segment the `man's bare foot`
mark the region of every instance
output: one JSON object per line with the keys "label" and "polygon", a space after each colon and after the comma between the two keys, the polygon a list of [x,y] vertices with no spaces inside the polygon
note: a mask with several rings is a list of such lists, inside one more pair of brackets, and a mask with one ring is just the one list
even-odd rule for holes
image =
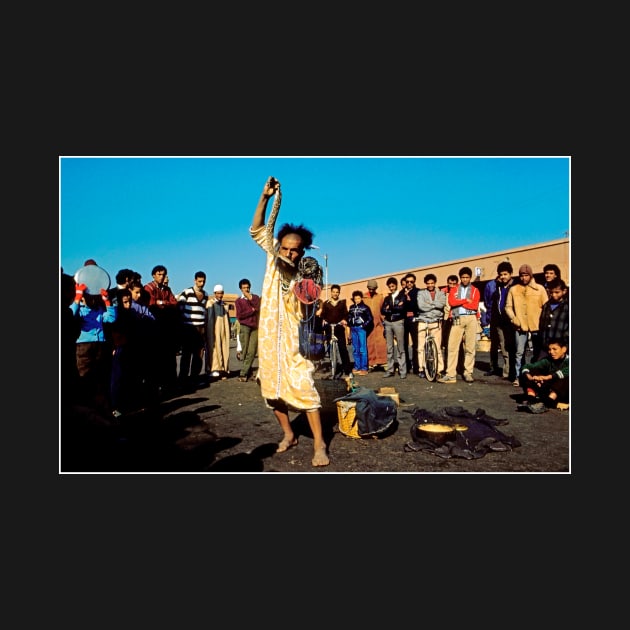
{"label": "man's bare foot", "polygon": [[276,453],[280,453],[284,452],[288,450],[292,447],[298,445],[298,438],[289,439],[285,437],[278,445]]}
{"label": "man's bare foot", "polygon": [[315,450],[314,455],[312,460],[312,464],[314,467],[323,466],[327,466],[330,462],[328,457],[326,453],[326,447],[322,447]]}

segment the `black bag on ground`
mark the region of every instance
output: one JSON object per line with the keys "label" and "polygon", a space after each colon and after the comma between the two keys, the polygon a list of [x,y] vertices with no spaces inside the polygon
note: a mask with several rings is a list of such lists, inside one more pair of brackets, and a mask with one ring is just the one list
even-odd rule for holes
{"label": "black bag on ground", "polygon": [[336,400],[356,401],[355,412],[358,425],[358,434],[362,437],[378,437],[387,433],[394,424],[397,417],[397,411],[396,404],[391,398],[382,396],[377,396],[373,390],[362,387],[358,387],[352,392]]}

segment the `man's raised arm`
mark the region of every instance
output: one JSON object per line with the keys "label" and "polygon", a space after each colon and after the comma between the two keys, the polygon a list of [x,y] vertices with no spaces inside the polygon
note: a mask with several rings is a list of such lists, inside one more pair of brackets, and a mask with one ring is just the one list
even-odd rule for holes
{"label": "man's raised arm", "polygon": [[252,219],[252,229],[256,230],[265,225],[265,218],[268,202],[271,197],[279,191],[280,186],[280,182],[276,179],[272,177],[269,177],[264,186]]}

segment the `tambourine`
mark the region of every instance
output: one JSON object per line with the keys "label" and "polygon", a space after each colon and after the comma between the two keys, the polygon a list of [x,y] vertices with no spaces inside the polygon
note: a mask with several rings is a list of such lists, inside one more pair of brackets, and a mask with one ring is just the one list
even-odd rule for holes
{"label": "tambourine", "polygon": [[77,284],[85,284],[87,288],[84,293],[91,295],[99,295],[102,288],[109,289],[111,282],[109,274],[102,268],[95,265],[88,265],[79,269],[75,274],[74,279]]}

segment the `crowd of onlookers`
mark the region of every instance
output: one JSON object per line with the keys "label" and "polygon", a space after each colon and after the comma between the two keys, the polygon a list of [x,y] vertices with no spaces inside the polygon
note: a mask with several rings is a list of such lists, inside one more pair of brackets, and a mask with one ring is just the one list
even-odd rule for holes
{"label": "crowd of onlookers", "polygon": [[[367,281],[367,293],[356,289],[352,294],[352,304],[348,307],[340,295],[340,285],[331,285],[331,296],[316,313],[322,318],[324,330],[339,340],[342,360],[337,377],[351,374],[362,376],[380,367],[385,371],[383,378],[416,376],[426,378],[424,349],[427,333],[432,335],[438,347],[438,383],[455,384],[459,373],[466,383],[472,383],[478,342],[482,337],[490,340],[490,364],[485,376],[501,376],[523,390],[526,408],[536,414],[552,407],[569,408],[569,307],[568,288],[557,265],[551,263],[543,266],[544,284],[537,284],[531,265],[521,265],[515,279],[510,261],[498,263],[496,278],[486,283],[482,292],[472,281],[472,269],[464,265],[457,275],[448,275],[446,287],[438,287],[436,275],[428,272],[423,278],[424,288],[417,287],[415,273],[406,273],[399,282],[394,276],[387,279],[388,295],[379,294],[377,281]],[[347,343],[353,344],[354,370],[350,366]],[[529,351],[529,363],[524,359]]]}
{"label": "crowd of onlookers", "polygon": [[[157,264],[152,270],[152,281],[143,284],[140,273],[127,268],[119,270],[115,277],[116,285],[111,288],[88,287],[85,283],[75,281],[80,275],[61,274],[61,400],[63,405],[82,405],[115,417],[154,405],[173,395],[206,385],[213,380],[225,380],[230,374],[229,356],[232,327],[222,285],[214,285],[212,296],[205,291],[206,274],[202,271],[195,272],[193,285],[175,295],[168,284],[167,267]],[[258,297],[250,293],[250,281],[244,278],[240,283],[242,294],[236,301],[237,316],[241,319],[240,341],[245,348],[239,379],[248,380],[254,376],[252,365],[256,350],[256,318],[260,303]],[[94,260],[87,260],[83,269],[96,264]]]}
{"label": "crowd of onlookers", "polygon": [[[500,376],[523,390],[528,410],[537,413],[552,407],[568,408],[569,290],[555,263],[543,266],[544,284],[537,284],[531,266],[521,265],[515,278],[510,261],[498,263],[496,278],[486,283],[482,293],[472,280],[472,270],[465,265],[440,288],[434,273],[426,273],[420,289],[413,273],[387,279],[388,294],[378,293],[378,282],[369,279],[366,291],[354,291],[349,306],[340,296],[340,285],[330,285],[330,298],[321,300],[316,314],[323,331],[338,338],[341,362],[332,378],[354,375],[361,376],[382,368],[384,378],[425,377],[424,340],[429,330],[440,349],[438,358],[439,384],[456,383],[458,374],[466,383],[472,383],[479,338],[490,338],[490,364],[485,376]],[[155,265],[150,283],[143,283],[139,273],[130,269],[118,270],[113,288],[89,287],[61,270],[60,360],[62,405],[83,405],[115,417],[161,402],[166,397],[230,377],[230,340],[233,329],[221,284],[214,285],[212,295],[205,290],[206,273],[197,271],[192,285],[176,295],[169,286],[166,266]],[[235,303],[238,332],[239,381],[256,380],[253,363],[257,355],[260,297],[251,293],[251,283],[244,277],[239,284],[240,294]],[[85,266],[97,263],[88,259]]]}

